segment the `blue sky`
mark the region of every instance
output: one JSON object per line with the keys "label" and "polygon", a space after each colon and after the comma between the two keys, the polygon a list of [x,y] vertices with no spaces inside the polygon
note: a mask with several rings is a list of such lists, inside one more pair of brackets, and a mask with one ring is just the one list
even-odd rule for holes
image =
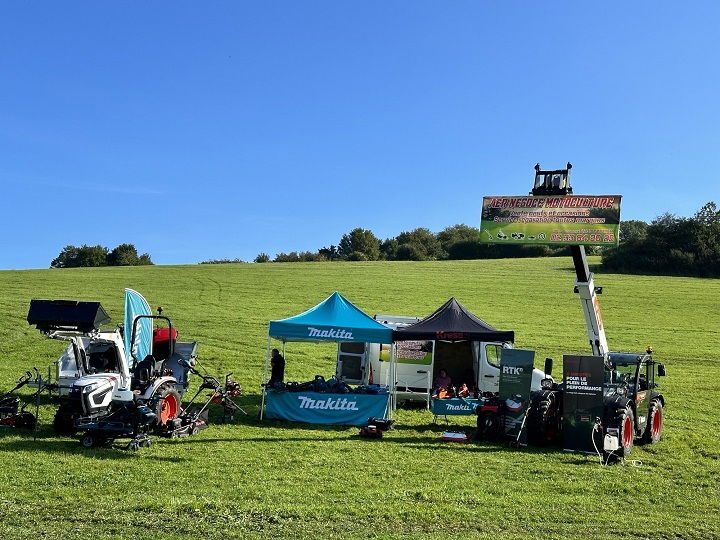
{"label": "blue sky", "polygon": [[525,193],[530,189],[535,161],[550,169],[572,161],[575,193],[623,193],[623,219],[650,219],[664,211],[690,216],[707,200],[720,201],[717,155],[720,148],[719,4],[715,2],[354,2],[293,1],[281,2],[3,2],[0,6],[0,184],[1,268],[46,267],[64,245],[133,243],[159,263],[193,263],[210,258],[252,258],[259,252],[310,250],[336,243],[344,232],[361,225],[383,238],[420,226],[438,230],[456,223],[478,224],[482,195]]}

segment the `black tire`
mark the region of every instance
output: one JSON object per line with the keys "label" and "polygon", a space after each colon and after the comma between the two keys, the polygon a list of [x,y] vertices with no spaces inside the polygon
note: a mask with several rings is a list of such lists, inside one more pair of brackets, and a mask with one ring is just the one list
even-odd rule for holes
{"label": "black tire", "polygon": [[78,416],[73,407],[63,404],[56,411],[53,422],[53,428],[56,434],[73,436],[77,431],[75,423]]}
{"label": "black tire", "polygon": [[617,410],[613,426],[619,430],[618,433],[620,447],[616,454],[624,457],[630,454],[634,446],[635,432],[635,421],[633,411],[629,407]]}
{"label": "black tire", "polygon": [[97,437],[91,432],[87,431],[81,436],[80,441],[81,446],[88,449],[93,448],[100,445]]}
{"label": "black tire", "polygon": [[555,396],[553,394],[549,394],[538,399],[529,412],[527,421],[528,425],[528,440],[529,444],[537,446],[547,446],[556,442],[560,431],[560,415]]}
{"label": "black tire", "polygon": [[21,429],[34,429],[37,423],[35,415],[31,413],[27,412],[23,412],[16,417],[14,421],[14,427]]}
{"label": "black tire", "polygon": [[647,423],[643,437],[643,442],[652,444],[657,442],[661,439],[664,417],[663,404],[657,399],[651,402],[649,410]]}
{"label": "black tire", "polygon": [[500,417],[497,413],[489,411],[483,411],[478,417],[476,438],[479,440],[486,440],[490,441],[499,439],[501,428],[501,424]]}
{"label": "black tire", "polygon": [[[181,397],[178,391],[172,385],[166,384],[157,389],[152,399],[152,403],[151,408],[157,417],[155,428],[163,428],[168,421],[177,417],[180,412],[181,406]],[[174,404],[175,410],[173,414],[166,414],[166,405],[169,406],[171,400],[174,400]]]}

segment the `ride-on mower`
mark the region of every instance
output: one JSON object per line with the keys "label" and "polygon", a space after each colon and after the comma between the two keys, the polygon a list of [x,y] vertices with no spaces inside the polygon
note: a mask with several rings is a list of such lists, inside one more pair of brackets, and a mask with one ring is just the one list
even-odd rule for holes
{"label": "ride-on mower", "polygon": [[[131,327],[106,330],[99,327],[109,321],[108,315],[98,302],[31,300],[27,321],[50,338],[68,341],[69,345],[57,363],[57,386],[60,403],[53,424],[56,432],[71,435],[79,431],[85,431],[82,441],[84,446],[92,446],[122,437],[132,437],[131,448],[149,442],[145,434],[151,430],[163,430],[180,412],[180,401],[188,386],[188,368],[195,360],[197,343],[177,343],[177,333],[168,317],[148,314],[133,315]],[[168,327],[156,329],[150,336],[144,323],[163,320]],[[139,359],[143,339],[148,354]]]}

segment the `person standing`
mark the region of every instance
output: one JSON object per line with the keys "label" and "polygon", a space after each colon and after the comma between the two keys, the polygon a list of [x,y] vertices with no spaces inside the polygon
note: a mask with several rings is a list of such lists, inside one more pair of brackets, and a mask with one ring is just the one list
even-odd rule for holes
{"label": "person standing", "polygon": [[268,384],[273,384],[278,382],[282,383],[284,381],[285,359],[280,353],[278,349],[272,349],[271,354],[271,358],[270,362],[271,366],[271,377]]}

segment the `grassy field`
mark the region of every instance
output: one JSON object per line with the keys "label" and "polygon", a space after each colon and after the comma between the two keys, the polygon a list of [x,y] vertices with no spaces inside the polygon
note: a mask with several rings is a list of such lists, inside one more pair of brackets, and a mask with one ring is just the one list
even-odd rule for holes
{"label": "grassy field", "polygon": [[[18,431],[0,430],[0,534],[3,538],[154,537],[205,538],[268,536],[354,537],[459,536],[526,538],[720,538],[720,424],[718,411],[720,370],[720,280],[598,274],[596,281],[606,289],[601,301],[610,345],[613,350],[643,351],[650,344],[669,372],[662,386],[668,403],[663,441],[651,447],[636,448],[631,457],[639,462],[601,468],[596,457],[537,449],[512,450],[487,443],[443,444],[428,412],[399,410],[398,427],[381,442],[356,439],[357,429],[305,426],[255,420],[269,320],[299,313],[338,289],[365,311],[425,316],[453,295],[482,318],[500,329],[516,330],[517,346],[536,349],[539,365],[546,356],[555,357],[558,368],[563,353],[588,353],[580,305],[572,291],[573,273],[569,258],[550,259],[412,263],[327,263],[110,268],[0,272],[0,389],[7,390],[26,367],[47,365],[59,355],[63,344],[45,339],[24,321],[30,298],[66,298],[101,301],[116,322],[121,320],[123,287],[136,288],[154,305],[162,305],[184,337],[199,340],[201,361],[213,373],[233,371],[247,394],[241,399],[252,415],[224,425],[214,425],[194,438],[178,440],[155,439],[152,447],[131,454],[118,443],[113,448],[82,450],[76,440],[53,436],[51,406],[43,406],[38,441]],[[286,379],[303,379],[333,372],[332,348],[289,344]]]}

